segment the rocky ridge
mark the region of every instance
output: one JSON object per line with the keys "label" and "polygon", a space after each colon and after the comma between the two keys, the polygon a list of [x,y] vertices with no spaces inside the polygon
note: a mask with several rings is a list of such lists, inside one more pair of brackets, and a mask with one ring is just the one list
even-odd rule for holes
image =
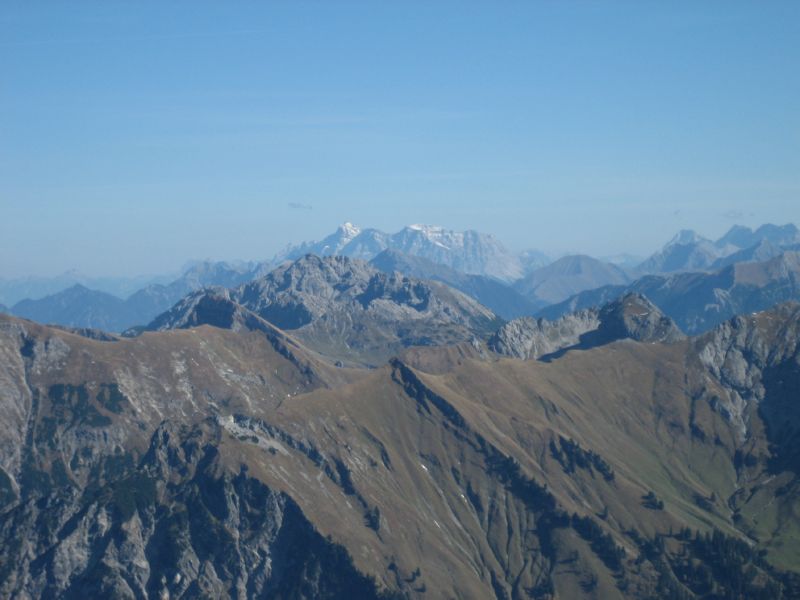
{"label": "rocky ridge", "polygon": [[679,273],[666,276],[650,275],[642,277],[627,285],[607,286],[579,293],[565,301],[539,310],[537,316],[553,320],[576,311],[600,306],[628,292],[640,293],[648,298],[688,334],[703,333],[738,314],[744,314],[766,310],[781,302],[800,300],[800,253],[785,250],[780,255],[763,262],[746,262],[734,264],[712,273]]}
{"label": "rocky ridge", "polygon": [[754,230],[741,226],[734,226],[724,235],[715,241],[705,238],[690,230],[682,230],[660,250],[636,267],[635,271],[642,274],[674,273],[688,271],[716,270],[740,261],[765,260],[780,253],[776,249],[787,250],[800,243],[800,231],[792,224],[781,226],[766,224]]}
{"label": "rocky ridge", "polygon": [[546,357],[568,349],[588,348],[622,339],[630,339],[643,342],[670,343],[678,341],[685,337],[672,320],[667,317],[652,303],[640,294],[630,293],[598,309],[585,309],[562,317],[554,321],[527,317],[511,321],[499,329],[488,341],[488,347],[499,354],[525,359]]}
{"label": "rocky ridge", "polygon": [[400,272],[413,278],[438,281],[456,289],[471,297],[504,319],[513,319],[521,316],[533,314],[538,306],[530,302],[511,287],[491,277],[467,274],[418,256],[412,256],[393,250],[386,250],[370,261],[371,265],[387,273]]}
{"label": "rocky ridge", "polygon": [[312,348],[335,359],[375,365],[380,364],[405,346],[457,343],[488,334],[498,324],[496,316],[489,310],[463,294],[441,283],[410,278],[395,272],[383,273],[363,261],[340,256],[324,257],[308,255],[290,263],[286,263],[263,277],[232,290],[203,290],[189,296],[152,322],[146,329],[161,330],[190,327],[200,324],[230,327],[246,315],[255,315],[294,335]]}
{"label": "rocky ridge", "polygon": [[355,258],[370,260],[388,248],[412,256],[417,256],[468,274],[486,275],[509,283],[523,275],[523,265],[520,259],[508,250],[493,236],[470,230],[461,232],[428,225],[410,225],[393,234],[388,234],[375,229],[361,229],[349,223],[345,223],[334,233],[319,242],[309,242],[287,248],[275,257],[274,262],[278,263],[287,260],[295,260],[307,254],[326,256],[339,255]]}

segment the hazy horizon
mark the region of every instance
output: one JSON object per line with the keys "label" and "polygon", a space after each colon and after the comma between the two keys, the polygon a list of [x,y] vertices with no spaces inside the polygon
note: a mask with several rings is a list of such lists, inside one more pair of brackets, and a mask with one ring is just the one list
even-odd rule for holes
{"label": "hazy horizon", "polygon": [[171,273],[191,259],[267,260],[287,244],[323,238],[344,221],[392,232],[414,222],[491,233],[513,250],[537,249],[549,254],[650,255],[682,228],[716,239],[733,225],[800,223],[800,150],[798,3],[725,3],[725,9],[694,3],[447,3],[151,3],[8,3],[0,7],[0,196],[0,277],[53,276],[73,269],[92,277]]}
{"label": "hazy horizon", "polygon": [[[186,257],[173,265],[165,265],[159,270],[135,272],[122,270],[113,272],[88,272],[76,266],[56,272],[26,273],[17,276],[0,273],[0,279],[9,280],[32,278],[49,278],[72,274],[94,279],[113,278],[127,279],[168,277],[175,276],[191,267],[193,263],[209,261],[213,262],[244,263],[266,261],[273,259],[277,253],[284,249],[286,245],[270,255],[248,257],[226,256],[222,257],[212,256],[202,256]],[[507,245],[502,237],[492,232],[471,227],[466,229],[492,235],[514,253],[518,254],[528,250],[540,251],[553,261],[568,255],[587,255],[600,259],[626,255],[635,256],[644,259],[661,249],[673,236],[663,240],[649,251],[638,253],[632,252],[624,248],[618,252],[600,253],[585,252],[580,249],[569,249],[558,252],[548,252],[542,248],[530,247],[520,248]],[[734,226],[741,225],[754,229],[767,223],[760,222],[746,225],[738,222],[713,235],[706,235],[705,232],[695,230],[698,234],[713,241],[720,237]],[[318,242],[328,235],[334,233],[338,226],[343,225],[343,221],[318,238],[298,239],[290,245],[298,245],[304,242]],[[413,223],[409,223],[398,228],[384,231],[392,234]],[[349,222],[363,230],[375,228]],[[453,229],[437,223],[429,223],[425,225],[441,226],[445,229]],[[775,225],[795,224],[793,223],[771,223]],[[674,235],[680,232],[676,229]]]}

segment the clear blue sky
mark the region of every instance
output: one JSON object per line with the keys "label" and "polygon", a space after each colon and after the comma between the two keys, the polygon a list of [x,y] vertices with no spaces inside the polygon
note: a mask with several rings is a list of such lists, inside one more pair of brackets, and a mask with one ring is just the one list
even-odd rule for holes
{"label": "clear blue sky", "polygon": [[344,220],[392,231],[414,221],[493,232],[511,247],[609,254],[624,251],[648,253],[686,226],[713,237],[737,223],[800,222],[800,2],[364,2],[129,2],[5,2],[0,3],[0,276],[56,273],[74,267],[88,274],[127,274],[168,271],[191,258],[268,258],[287,242],[321,238]]}

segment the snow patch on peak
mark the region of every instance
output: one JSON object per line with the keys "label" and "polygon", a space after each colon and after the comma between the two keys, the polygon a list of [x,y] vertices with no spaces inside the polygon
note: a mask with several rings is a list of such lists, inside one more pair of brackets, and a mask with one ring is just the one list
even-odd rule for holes
{"label": "snow patch on peak", "polygon": [[346,222],[339,226],[339,230],[346,238],[350,239],[354,238],[361,233],[361,229],[350,222]]}
{"label": "snow patch on peak", "polygon": [[414,224],[407,226],[407,230],[408,229],[421,232],[427,234],[441,234],[445,232],[444,228],[440,226],[421,224]]}
{"label": "snow patch on peak", "polygon": [[681,230],[668,242],[667,247],[678,245],[686,245],[703,241],[708,241],[696,232],[692,230]]}

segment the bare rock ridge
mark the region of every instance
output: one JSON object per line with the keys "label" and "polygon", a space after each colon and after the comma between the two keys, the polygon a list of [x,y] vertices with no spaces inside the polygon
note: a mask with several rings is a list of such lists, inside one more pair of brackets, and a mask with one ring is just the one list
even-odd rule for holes
{"label": "bare rock ridge", "polygon": [[752,247],[764,242],[768,242],[776,246],[783,247],[800,243],[800,230],[793,224],[780,225],[764,224],[754,230],[748,227],[740,226],[734,226],[723,236],[714,243],[718,248],[733,247],[744,249]]}
{"label": "bare rock ridge", "polygon": [[488,341],[488,347],[496,353],[522,359],[539,358],[579,344],[582,336],[588,332],[596,330],[599,325],[599,319],[596,310],[583,310],[563,317],[555,321],[525,317],[513,320],[501,327]]}
{"label": "bare rock ridge", "polygon": [[146,329],[161,330],[190,327],[205,324],[228,328],[240,326],[255,315],[292,334],[312,348],[333,358],[375,365],[381,364],[405,346],[466,342],[476,335],[485,336],[499,324],[496,316],[471,298],[441,283],[413,279],[397,273],[383,273],[363,261],[340,256],[323,257],[308,255],[285,264],[263,277],[232,290],[217,289],[200,291],[187,297],[151,323]]}
{"label": "bare rock ridge", "polygon": [[770,433],[775,460],[783,464],[800,465],[800,406],[796,400],[797,386],[800,382],[796,366],[800,364],[800,303],[790,302],[779,306],[770,311],[735,317],[694,340],[695,350],[701,362],[728,392],[719,398],[718,407],[737,428],[742,440],[753,435],[749,423],[749,412],[756,405]]}
{"label": "bare rock ridge", "polygon": [[389,249],[413,256],[417,256],[468,274],[486,275],[503,281],[510,282],[521,277],[524,271],[523,261],[508,250],[493,236],[470,230],[461,232],[430,225],[410,225],[391,235],[375,229],[361,229],[349,223],[344,223],[336,232],[319,242],[311,242],[289,247],[276,257],[276,262],[283,260],[294,260],[310,253],[325,256],[339,255],[368,260]]}
{"label": "bare rock ridge", "polygon": [[599,309],[587,309],[566,315],[555,321],[527,317],[511,321],[499,329],[489,340],[488,346],[497,353],[524,359],[545,357],[568,349],[589,348],[622,339],[632,339],[637,341],[667,343],[679,341],[685,337],[678,327],[645,297],[639,294],[629,293]]}
{"label": "bare rock ridge", "polygon": [[664,273],[680,271],[701,270],[707,269],[722,253],[719,247],[713,242],[690,230],[682,230],[659,251],[638,266],[637,270],[643,273]]}
{"label": "bare rock ridge", "polygon": [[611,341],[621,339],[631,339],[642,342],[671,343],[682,340],[685,336],[673,321],[644,296],[636,293],[630,293],[625,295],[616,301],[605,305],[599,312],[598,341]]}
{"label": "bare rock ridge", "polygon": [[769,241],[767,238],[757,243],[756,245],[745,248],[727,256],[719,258],[711,265],[710,270],[715,271],[738,263],[763,262],[775,257],[779,256],[785,251],[796,251],[800,250],[800,244],[792,244],[781,246]]}
{"label": "bare rock ridge", "polygon": [[[358,572],[344,548],[329,541],[315,529],[292,498],[249,476],[246,469],[231,471],[223,461],[218,448],[224,430],[212,421],[188,427],[166,422],[153,433],[149,449],[137,464],[108,460],[100,464],[101,478],[87,495],[71,485],[45,497],[48,505],[42,509],[30,498],[3,519],[3,541],[17,540],[26,545],[26,552],[18,553],[6,546],[4,568],[2,591],[40,597],[89,598],[242,597],[246,590],[247,597],[335,598],[348,596],[369,599],[388,597],[379,591],[374,580]],[[47,527],[58,534],[54,540],[40,534]]]}
{"label": "bare rock ridge", "polygon": [[691,271],[715,270],[742,260],[763,260],[775,255],[775,249],[790,249],[800,243],[800,232],[794,224],[781,225],[765,224],[755,230],[741,226],[734,226],[724,235],[716,241],[709,240],[690,230],[682,230],[659,251],[636,267],[634,271],[640,274],[663,273],[673,273]]}
{"label": "bare rock ridge", "polygon": [[369,264],[389,274],[396,271],[415,278],[442,282],[458,290],[475,299],[501,317],[508,320],[534,313],[539,306],[528,300],[509,286],[493,278],[483,275],[466,274],[422,257],[405,254],[395,250],[387,249],[371,260]]}

